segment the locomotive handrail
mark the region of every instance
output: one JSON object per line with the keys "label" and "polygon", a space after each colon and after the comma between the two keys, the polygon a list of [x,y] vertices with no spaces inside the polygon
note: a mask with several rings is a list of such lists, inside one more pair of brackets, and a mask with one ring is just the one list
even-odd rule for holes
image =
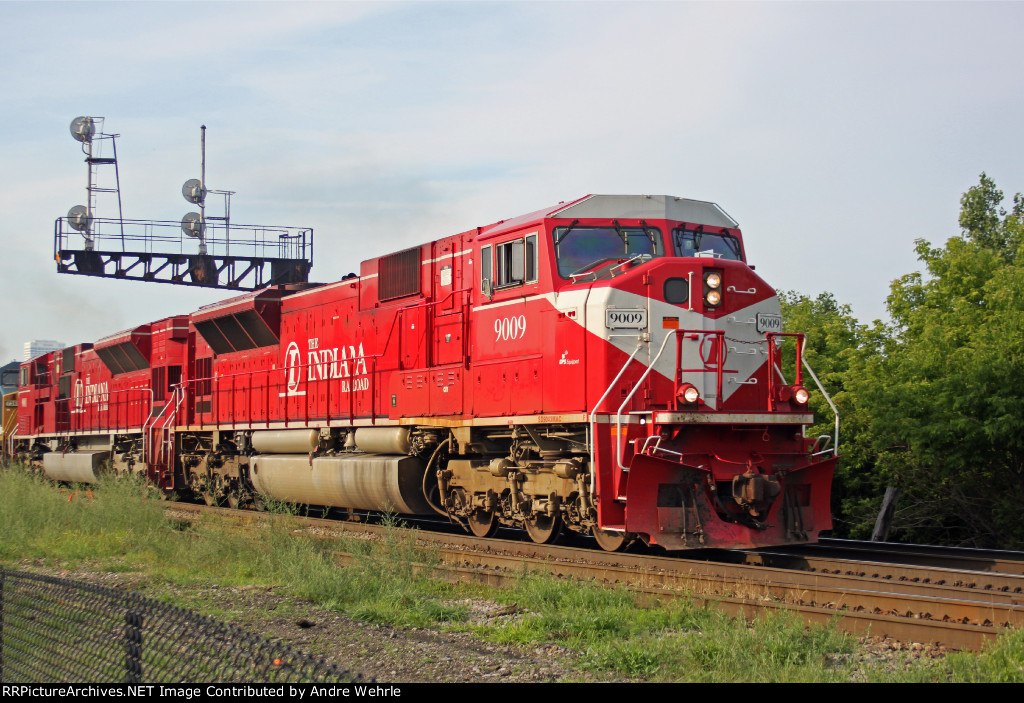
{"label": "locomotive handrail", "polygon": [[[472,286],[450,291],[447,295],[438,300],[426,300],[399,308],[397,311],[388,336],[388,341],[390,341],[394,326],[400,316],[404,316],[406,312],[421,308],[425,309],[429,307],[442,304],[450,298],[454,298],[456,293],[468,293],[473,290]],[[426,367],[434,366],[433,344],[426,344]],[[463,359],[468,358],[468,336],[464,328],[462,337],[463,343]],[[435,321],[433,317],[427,317],[427,338],[432,335]],[[388,344],[385,344],[384,352],[380,356],[386,353]],[[399,354],[399,363],[401,366],[401,348]],[[400,327],[399,344],[401,341],[401,329]]]}
{"label": "locomotive handrail", "polygon": [[[301,374],[310,368],[320,364],[307,363],[279,369],[269,369],[249,370],[188,380],[182,385],[197,386],[206,381],[210,382],[211,388],[209,395],[212,399],[210,411],[199,415],[210,414],[218,418],[225,383],[232,387],[228,390],[230,401],[231,427],[236,425],[235,379],[244,375],[250,383],[246,388],[253,388],[252,380],[260,373],[266,378],[266,391],[269,397],[271,387],[280,388],[282,384],[271,380],[271,374],[278,370],[286,374],[289,368],[294,368]],[[401,344],[401,326],[398,335],[393,334],[400,318],[409,311],[440,305],[460,294],[472,292],[472,286],[451,291],[438,300],[427,300],[396,309],[381,353],[362,356],[372,368],[367,374],[370,378],[370,420],[375,423],[377,417],[376,390],[378,360],[386,356],[392,340],[397,338]],[[331,414],[331,381],[340,380],[331,378],[311,379],[315,389],[326,388],[325,416],[329,421]],[[351,423],[355,421],[355,390],[348,392],[348,418]],[[468,357],[468,338],[464,320],[462,332],[464,358]],[[309,421],[310,405],[307,399],[302,408],[302,420]],[[289,422],[287,402],[284,406],[283,421]],[[247,423],[250,427],[254,422],[250,414]],[[428,358],[426,367],[432,366],[432,359]],[[426,349],[432,357],[432,344]],[[204,427],[206,422],[200,417],[199,424]],[[269,413],[265,423],[270,423]],[[397,368],[401,367],[400,357]]]}
{"label": "locomotive handrail", "polygon": [[[258,387],[251,382],[261,375],[265,379],[264,388],[268,396],[272,388],[280,388],[284,384],[271,378],[276,371],[287,373],[287,368],[277,369],[255,369],[188,379],[177,386],[175,391],[181,394],[174,410],[175,418],[182,403],[190,398],[211,397],[211,409],[206,412],[198,412],[198,423],[202,426],[208,424],[203,415],[219,418],[224,393],[229,392],[230,426],[238,425],[236,393],[230,392],[237,387],[236,380],[243,375],[250,383],[247,388]],[[365,354],[361,357],[373,368],[369,373],[371,382],[375,387],[378,360],[385,356],[400,316],[406,311],[440,305],[457,296],[472,291],[472,287],[453,290],[438,300],[424,301],[397,310],[392,322],[384,352],[377,354]],[[318,390],[321,383],[326,383],[325,413],[327,418],[331,418],[331,381],[340,380],[332,378],[311,379]],[[148,416],[141,426],[142,433],[153,427],[168,411],[170,403],[164,406],[156,417]],[[355,390],[348,394],[348,418],[350,422],[355,421]],[[257,422],[252,416],[252,393],[250,399],[246,423],[250,426]],[[317,364],[305,363],[294,367],[301,375]],[[302,409],[302,419],[308,421],[310,416],[310,404],[307,400]],[[210,385],[210,393],[200,396],[197,389],[208,381]],[[375,422],[377,414],[376,402],[370,401],[370,417]],[[289,422],[287,403],[284,407],[284,421]],[[150,408],[154,406],[152,389],[148,389],[150,396]],[[112,392],[116,394],[140,389],[126,389]],[[468,342],[468,337],[463,329],[464,347]],[[264,422],[269,425],[271,421],[269,412]],[[115,403],[118,409],[122,403]],[[147,447],[144,443],[144,456]],[[120,416],[119,410],[114,411]]]}
{"label": "locomotive handrail", "polygon": [[[154,417],[151,412],[142,426],[143,444],[142,459],[143,463],[148,463],[147,458],[149,455],[147,448],[150,444],[149,436],[147,432],[147,425],[149,425],[150,430],[154,429],[158,420],[163,417],[172,403],[176,403],[174,399],[178,397],[180,389],[182,397],[184,394],[182,387],[185,384],[177,384],[173,388],[171,399],[162,406],[159,414]],[[175,404],[174,415],[176,419],[178,407],[180,406],[180,400]],[[156,400],[152,399],[150,408]],[[149,388],[151,395],[153,394],[152,388]]]}
{"label": "locomotive handrail", "polygon": [[622,411],[653,369],[659,359],[667,346],[668,341],[674,337],[678,337],[680,331],[676,329],[675,334],[667,334],[657,355],[649,364],[646,370],[633,386],[629,394],[628,394],[619,408],[616,415],[616,463],[621,472],[628,473],[628,468],[622,464],[622,425],[621,421]]}
{"label": "locomotive handrail", "polygon": [[[774,337],[796,337],[796,374],[794,382],[797,385],[803,385],[801,366],[807,369],[819,390],[834,413],[834,437],[832,450],[833,456],[838,456],[840,414],[834,403],[808,362],[803,352],[806,335],[802,333],[767,333],[769,356],[770,361],[784,384],[786,383],[785,378],[778,364],[779,351],[774,343]],[[773,402],[775,395],[774,375],[769,374],[769,402]]]}
{"label": "locomotive handrail", "polygon": [[[227,394],[230,399],[229,410],[232,416],[228,424],[234,427],[237,423],[234,414],[235,408],[235,379],[242,376],[248,377],[249,385],[244,387],[251,389],[259,386],[253,383],[254,377],[261,376],[267,380],[263,387],[268,399],[272,388],[287,387],[287,382],[273,381],[271,377],[279,373],[287,374],[290,369],[296,369],[301,373],[312,367],[320,366],[320,363],[307,363],[286,367],[248,370],[214,375],[185,380],[179,385],[191,387],[185,391],[191,393],[193,398],[211,398],[211,408],[205,412],[197,412],[197,423],[204,428],[208,421],[202,419],[201,415],[213,415],[215,424],[225,424],[219,419],[221,404],[221,396]],[[375,397],[377,362],[384,354],[365,354],[362,358],[366,360],[370,368],[366,374],[370,379],[371,385],[369,389],[371,398]],[[325,400],[325,418],[330,420],[330,382],[344,380],[340,378],[319,378],[307,380],[317,389],[322,388],[319,384],[326,383],[327,393]],[[349,392],[349,422],[354,421],[354,390]],[[246,422],[249,427],[257,423],[269,425],[271,419],[268,411],[266,420],[255,420],[250,416]],[[308,422],[310,418],[309,402],[303,404],[301,420]],[[206,382],[210,382],[210,393],[200,395],[195,389]],[[369,416],[374,424],[378,413],[375,403],[371,399]],[[282,406],[284,415],[278,420],[288,423],[293,419],[288,416],[288,406],[285,402]],[[303,391],[302,395],[308,398],[312,394]],[[254,393],[250,392],[250,410]],[[223,387],[230,380],[231,388]]]}
{"label": "locomotive handrail", "polygon": [[3,436],[5,440],[4,453],[7,456],[13,456],[14,442],[14,436],[17,432],[18,422],[18,418],[17,413],[11,413],[4,424],[3,429]]}
{"label": "locomotive handrail", "polygon": [[[804,333],[768,332],[766,336],[770,364],[774,367],[785,384],[785,379],[780,367],[781,353],[774,340],[779,337],[793,337],[796,341],[796,369],[794,383],[798,386],[803,384],[801,368],[801,363],[804,359],[803,350],[805,339]],[[775,375],[768,373],[768,395],[769,409],[773,410],[776,399],[776,388]]]}
{"label": "locomotive handrail", "polygon": [[634,384],[633,388],[623,401],[616,414],[616,462],[620,471],[628,473],[628,468],[622,464],[622,426],[621,419],[623,410],[658,362],[666,347],[669,339],[675,338],[677,342],[676,383],[681,382],[681,339],[688,335],[714,335],[720,338],[718,348],[718,364],[716,369],[717,379],[717,400],[721,400],[722,383],[724,360],[723,356],[724,330],[677,330],[672,334],[667,334],[657,355],[649,364],[647,369],[638,381]]}
{"label": "locomotive handrail", "polygon": [[[591,411],[589,420],[590,430],[589,444],[592,461],[595,455],[594,438],[596,431],[596,415],[597,411],[616,385],[624,373],[626,369],[646,343],[641,341],[625,363]],[[596,471],[592,465],[591,469],[590,486],[592,497],[596,489]]]}
{"label": "locomotive handrail", "polygon": [[[126,396],[132,393],[149,394],[149,407],[142,405],[142,412],[151,413],[154,402],[153,388],[133,387],[106,391],[96,396],[102,398],[93,403],[83,403],[83,407],[77,411],[71,408],[77,397],[54,398],[55,423],[65,422],[67,426],[57,431],[80,432],[98,428],[98,421],[102,413],[106,413],[108,422],[115,431],[135,429],[135,425],[129,426],[129,409],[132,404],[143,405],[145,398],[131,399]],[[103,409],[96,407],[105,403],[107,407]],[[140,430],[144,423],[139,424]],[[124,424],[120,424],[123,418]]]}
{"label": "locomotive handrail", "polygon": [[838,410],[831,398],[824,388],[817,376],[805,358],[802,359],[803,364],[807,369],[824,398],[831,408],[834,414],[834,438],[832,450],[833,456],[838,456],[840,415]]}
{"label": "locomotive handrail", "polygon": [[[677,330],[677,341],[680,335],[708,335],[713,334],[718,337],[716,375],[716,400],[721,403],[725,357],[725,349],[726,339],[724,330]],[[703,369],[682,369],[682,345],[680,340],[677,344],[675,375],[676,392],[683,381],[682,377],[683,373],[704,373],[708,371],[706,362]],[[678,396],[673,394],[673,406],[678,409]],[[755,384],[757,379],[752,379]]]}

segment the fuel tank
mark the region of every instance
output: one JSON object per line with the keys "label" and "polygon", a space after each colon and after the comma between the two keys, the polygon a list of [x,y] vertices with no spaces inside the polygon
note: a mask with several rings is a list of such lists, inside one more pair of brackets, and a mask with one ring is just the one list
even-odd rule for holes
{"label": "fuel tank", "polygon": [[257,490],[275,499],[287,502],[367,510],[380,510],[408,514],[433,514],[432,510],[421,492],[425,468],[421,460],[412,456],[407,456],[355,453],[350,455],[315,458],[311,461],[308,455],[264,455],[253,458],[250,463],[250,480]]}
{"label": "fuel tank", "polygon": [[43,455],[43,466],[45,475],[52,480],[83,483],[95,483],[103,470],[105,462],[109,461],[110,451],[90,450],[84,450],[68,453],[50,452]]}

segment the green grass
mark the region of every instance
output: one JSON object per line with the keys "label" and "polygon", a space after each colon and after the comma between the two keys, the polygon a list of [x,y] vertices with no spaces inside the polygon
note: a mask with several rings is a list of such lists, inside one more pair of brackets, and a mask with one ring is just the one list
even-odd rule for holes
{"label": "green grass", "polygon": [[161,507],[144,487],[131,483],[105,483],[93,490],[80,487],[58,490],[42,479],[30,476],[16,469],[4,469],[0,475],[0,529],[5,538],[0,541],[0,560],[7,562],[23,559],[41,559],[46,563],[76,563],[86,559],[119,557],[131,553],[144,553],[171,530],[171,525],[163,515]]}
{"label": "green grass", "polygon": [[614,676],[659,681],[815,681],[846,680],[843,673],[830,666],[830,658],[853,650],[854,640],[833,627],[807,627],[789,614],[771,614],[749,624],[695,600],[678,599],[650,607],[642,607],[628,591],[584,583],[568,582],[537,575],[526,575],[515,588],[498,596],[504,602],[513,602],[528,615],[505,627],[481,626],[468,628],[487,638],[504,643],[552,642],[582,653],[581,662],[586,668]]}
{"label": "green grass", "polygon": [[[1024,681],[1024,632],[1009,632],[981,654],[962,653],[933,662],[923,661],[903,665],[858,664],[856,640],[833,627],[807,626],[787,613],[769,613],[750,623],[728,616],[695,598],[644,607],[626,590],[526,573],[501,589],[444,583],[426,576],[438,555],[415,544],[415,534],[390,519],[383,538],[323,540],[293,531],[271,514],[262,530],[239,531],[220,528],[207,521],[183,521],[166,518],[163,504],[142,484],[105,482],[93,488],[59,488],[12,468],[0,470],[0,562],[15,569],[30,561],[61,569],[80,568],[130,573],[147,594],[229,620],[233,613],[215,610],[198,596],[179,596],[180,586],[267,586],[361,620],[403,627],[434,627],[470,632],[491,642],[530,645],[553,643],[575,652],[578,667],[600,678],[657,681],[829,682],[854,680],[920,682]],[[470,622],[466,599],[483,598],[509,606],[517,615],[483,623]],[[339,565],[339,552],[350,556],[346,566]],[[273,505],[276,512],[293,513],[290,507]]]}

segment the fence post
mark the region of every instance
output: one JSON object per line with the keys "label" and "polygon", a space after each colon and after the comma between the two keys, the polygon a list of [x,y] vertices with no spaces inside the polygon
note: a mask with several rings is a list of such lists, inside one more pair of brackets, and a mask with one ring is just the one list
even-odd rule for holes
{"label": "fence post", "polygon": [[141,683],[143,674],[142,667],[142,635],[143,615],[136,606],[140,595],[136,592],[130,592],[126,601],[125,628],[125,683],[130,684]]}

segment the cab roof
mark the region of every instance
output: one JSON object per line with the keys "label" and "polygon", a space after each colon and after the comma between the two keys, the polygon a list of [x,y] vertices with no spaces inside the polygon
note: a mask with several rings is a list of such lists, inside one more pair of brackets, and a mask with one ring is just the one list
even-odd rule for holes
{"label": "cab roof", "polygon": [[715,203],[665,195],[588,195],[568,203],[563,202],[556,205],[480,228],[480,235],[489,235],[516,229],[539,219],[552,218],[579,219],[624,219],[671,220],[724,228],[736,228],[739,224]]}

